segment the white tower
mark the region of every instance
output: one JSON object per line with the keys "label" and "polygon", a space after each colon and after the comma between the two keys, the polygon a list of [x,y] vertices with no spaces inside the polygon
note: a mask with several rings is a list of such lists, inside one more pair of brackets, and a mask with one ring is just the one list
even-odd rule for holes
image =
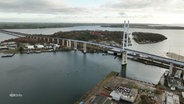
{"label": "white tower", "polygon": [[124,49],[127,48],[129,43],[128,44],[129,40],[129,36],[131,33],[129,31],[129,20],[126,24],[126,21],[124,21],[124,31],[122,37],[122,68],[121,75],[122,77],[126,77],[126,73],[127,59],[127,51]]}

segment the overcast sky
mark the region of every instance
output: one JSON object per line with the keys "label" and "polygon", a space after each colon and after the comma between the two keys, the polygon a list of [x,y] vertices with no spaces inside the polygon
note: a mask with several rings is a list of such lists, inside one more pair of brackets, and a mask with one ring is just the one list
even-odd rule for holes
{"label": "overcast sky", "polygon": [[0,22],[60,22],[89,23],[120,23],[124,20],[129,20],[133,23],[143,23],[176,24],[184,24],[184,0],[0,0]]}

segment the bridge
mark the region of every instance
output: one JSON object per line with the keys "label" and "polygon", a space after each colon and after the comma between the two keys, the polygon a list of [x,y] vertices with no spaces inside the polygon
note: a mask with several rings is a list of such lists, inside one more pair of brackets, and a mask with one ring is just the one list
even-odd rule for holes
{"label": "bridge", "polygon": [[[74,45],[73,44],[75,50],[77,47],[78,46],[75,44],[80,43],[84,44],[84,47],[83,48],[86,53],[87,50],[86,45],[92,45],[97,46],[103,48],[105,48],[116,53],[122,53],[122,48],[120,47],[111,46],[103,44],[92,42],[85,41],[79,40],[70,39],[62,38],[50,37],[46,36],[30,35],[26,37],[37,40],[42,40],[46,41],[50,43],[61,44],[64,46],[66,42],[66,47],[72,47],[72,42]],[[124,49],[129,53],[141,55],[157,60],[162,61],[160,62],[165,62],[170,63],[174,65],[176,65],[184,67],[184,62],[179,61],[172,59],[156,55],[147,53],[145,52],[138,51],[126,48]],[[184,70],[183,68],[182,70]]]}
{"label": "bridge", "polygon": [[[83,44],[83,51],[86,52],[87,52],[87,45],[92,45],[97,46],[103,48],[105,48],[111,51],[118,53],[123,53],[122,48],[120,47],[111,46],[103,44],[92,42],[79,40],[71,39],[61,38],[51,37],[43,35],[34,35],[22,33],[16,32],[5,30],[0,30],[1,33],[3,33],[16,36],[19,37],[25,37],[37,40],[41,40],[46,42],[60,44],[63,46],[70,47],[71,49],[72,45],[73,42],[74,49],[77,49],[77,44],[79,43]],[[170,63],[170,66],[176,65],[182,67],[184,67],[184,62],[179,61],[172,59],[156,55],[147,53],[145,52],[143,52],[131,49],[125,48],[125,52],[126,51],[129,53],[145,56],[149,58],[157,60],[163,62]],[[183,68],[180,70],[184,70]]]}
{"label": "bridge", "polygon": [[10,35],[17,37],[24,37],[28,35],[31,35],[29,34],[18,32],[11,31],[0,29],[0,33],[2,33]]}

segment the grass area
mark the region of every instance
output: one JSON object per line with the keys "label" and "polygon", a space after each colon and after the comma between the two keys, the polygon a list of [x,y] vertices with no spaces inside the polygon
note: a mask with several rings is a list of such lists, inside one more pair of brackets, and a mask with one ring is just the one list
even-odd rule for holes
{"label": "grass area", "polygon": [[97,42],[106,41],[108,42],[113,41],[119,44],[121,44],[122,34],[122,32],[120,31],[90,31],[86,30],[84,31],[75,31],[65,32],[59,31],[61,32],[54,33],[52,37],[66,38],[79,40],[90,41],[95,41]]}
{"label": "grass area", "polygon": [[167,52],[167,54],[166,55],[171,58],[176,60],[184,62],[184,56],[171,52]]}
{"label": "grass area", "polygon": [[154,43],[162,41],[167,39],[168,38],[164,36],[164,35],[156,33],[151,33],[137,32],[133,32],[132,36],[133,34],[133,38],[137,43],[141,44]]}
{"label": "grass area", "polygon": [[19,52],[19,48],[15,48],[17,49],[4,50],[0,51],[0,53],[11,54]]}

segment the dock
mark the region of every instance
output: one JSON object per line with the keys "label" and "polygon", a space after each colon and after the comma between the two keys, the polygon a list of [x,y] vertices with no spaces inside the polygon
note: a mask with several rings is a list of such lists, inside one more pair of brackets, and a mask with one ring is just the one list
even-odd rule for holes
{"label": "dock", "polygon": [[[103,90],[103,86],[107,83],[111,81],[114,77],[118,76],[119,73],[115,72],[112,72],[110,73],[102,80],[93,88],[91,89],[78,100],[75,104],[79,104],[81,101],[86,102],[88,102],[90,98],[94,95],[98,94],[98,93],[102,88]],[[87,104],[89,103],[84,103]]]}
{"label": "dock", "polygon": [[4,58],[13,57],[16,53],[12,53],[14,54],[7,54],[0,57]]}
{"label": "dock", "polygon": [[[154,87],[156,86],[148,83],[146,83],[142,82],[120,77],[117,72],[111,72],[93,88],[91,89],[78,100],[75,104],[81,104],[79,103],[86,104],[117,104],[121,103],[130,104],[137,104],[142,101],[147,100],[149,104],[155,104],[155,102],[159,104],[162,102],[162,98],[161,96],[164,92],[159,93],[155,93],[159,90]],[[151,98],[156,98],[154,99],[149,99]],[[142,96],[146,96],[147,97],[142,97]]]}

